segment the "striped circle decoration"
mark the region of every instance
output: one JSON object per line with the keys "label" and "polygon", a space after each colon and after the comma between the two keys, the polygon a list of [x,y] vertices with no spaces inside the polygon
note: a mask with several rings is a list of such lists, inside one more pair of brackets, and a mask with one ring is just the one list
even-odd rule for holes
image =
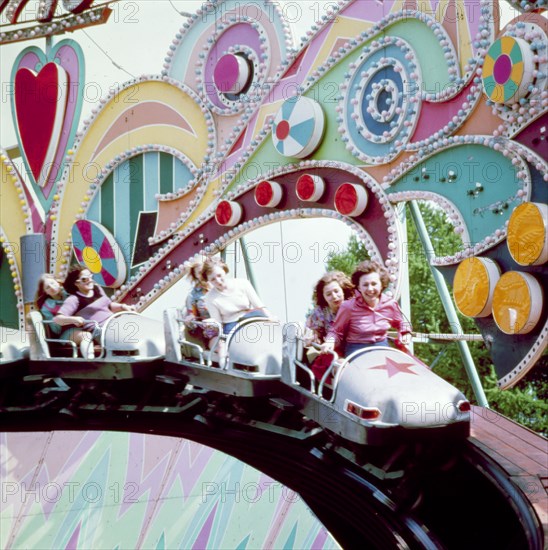
{"label": "striped circle decoration", "polygon": [[309,98],[301,96],[291,98],[285,101],[278,111],[274,119],[272,133],[272,138],[274,146],[279,153],[286,157],[305,158],[314,152],[322,139],[324,127],[324,114],[320,105],[315,101]]}
{"label": "striped circle decoration", "polygon": [[453,284],[453,292],[456,306],[463,315],[474,318],[479,317],[485,317],[491,314],[494,289],[500,277],[500,271],[497,264],[493,260],[486,258],[472,257],[463,261],[459,266],[456,271]]}
{"label": "striped circle decoration", "polygon": [[503,274],[496,285],[493,297],[493,317],[498,327],[503,333],[513,335],[526,334],[532,331],[539,321],[543,307],[543,295],[541,286],[533,276],[527,273],[511,271]]}
{"label": "striped circle decoration", "polygon": [[101,224],[88,220],[78,220],[72,227],[71,233],[74,253],[78,262],[86,267],[92,274],[95,282],[102,286],[113,288],[117,288],[125,281],[127,270],[123,254],[112,234]]}
{"label": "striped circle decoration", "polygon": [[222,226],[235,226],[240,220],[242,216],[242,209],[241,205],[234,201],[223,200],[217,206],[215,214],[215,218],[218,224]]}
{"label": "striped circle decoration", "polygon": [[266,180],[259,183],[256,187],[254,193],[255,202],[258,206],[274,208],[280,203],[283,195],[283,191],[281,185],[276,182]]}
{"label": "striped circle decoration", "polygon": [[529,202],[525,202],[516,207],[512,213],[509,220],[507,238],[507,246],[512,257],[518,264],[523,266],[536,265],[543,265],[548,259],[548,237],[547,233],[548,215],[548,205],[540,203]]}
{"label": "striped circle decoration", "polygon": [[365,209],[368,201],[367,192],[364,188],[358,185],[350,183],[343,183],[337,190],[335,194],[335,209],[342,215],[354,217],[361,215]]}
{"label": "striped circle decoration", "polygon": [[320,200],[325,190],[325,185],[324,181],[321,177],[310,174],[303,174],[298,178],[296,185],[296,194],[301,201],[312,202],[316,202]]}
{"label": "striped circle decoration", "polygon": [[534,67],[533,53],[529,45],[524,39],[507,36],[503,36],[492,44],[485,57],[483,66],[482,79],[485,93],[489,99],[496,103],[513,103],[528,94],[528,87],[532,83]]}

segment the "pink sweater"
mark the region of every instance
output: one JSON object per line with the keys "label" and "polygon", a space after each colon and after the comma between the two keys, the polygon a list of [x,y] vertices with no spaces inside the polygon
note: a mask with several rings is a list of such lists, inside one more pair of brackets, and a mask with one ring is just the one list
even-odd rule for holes
{"label": "pink sweater", "polygon": [[374,343],[386,339],[389,328],[394,328],[401,334],[411,332],[411,327],[405,324],[401,311],[396,301],[386,295],[381,295],[380,300],[376,307],[372,308],[366,304],[360,294],[354,298],[342,303],[338,312],[333,326],[328,334],[328,338],[334,338],[337,345],[344,343]]}

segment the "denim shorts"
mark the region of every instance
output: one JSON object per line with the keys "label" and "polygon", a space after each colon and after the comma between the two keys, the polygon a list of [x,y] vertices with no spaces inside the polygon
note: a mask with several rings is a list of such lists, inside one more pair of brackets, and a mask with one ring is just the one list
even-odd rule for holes
{"label": "denim shorts", "polygon": [[364,343],[346,343],[345,350],[345,356],[349,356],[352,353],[359,350],[369,348],[369,347],[388,346],[388,341],[389,340],[385,339],[378,342]]}
{"label": "denim shorts", "polygon": [[268,316],[260,310],[254,310],[249,312],[248,312],[240,317],[237,321],[225,323],[223,325],[223,332],[225,335],[230,333],[233,328],[244,319],[255,318],[265,318]]}

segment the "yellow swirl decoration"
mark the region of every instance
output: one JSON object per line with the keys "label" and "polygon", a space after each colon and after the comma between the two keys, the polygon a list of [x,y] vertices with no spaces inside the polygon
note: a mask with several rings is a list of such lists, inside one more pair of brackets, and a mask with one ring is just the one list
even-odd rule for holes
{"label": "yellow swirl decoration", "polygon": [[548,206],[544,204],[539,204],[530,202],[526,202],[518,206],[513,212],[510,218],[508,227],[507,242],[509,251],[513,259],[519,264],[523,266],[536,265],[540,265],[546,262],[548,254],[547,223],[548,214]]}
{"label": "yellow swirl decoration", "polygon": [[511,271],[502,275],[495,288],[493,299],[493,314],[495,322],[501,331],[509,335],[526,334],[532,331],[538,322],[542,311],[543,296],[541,287],[533,276],[526,273]]}
{"label": "yellow swirl decoration", "polygon": [[494,289],[499,277],[499,271],[497,265],[491,260],[484,258],[472,257],[462,262],[457,269],[454,280],[454,298],[457,307],[462,314],[469,317],[485,317],[491,313],[491,306]]}

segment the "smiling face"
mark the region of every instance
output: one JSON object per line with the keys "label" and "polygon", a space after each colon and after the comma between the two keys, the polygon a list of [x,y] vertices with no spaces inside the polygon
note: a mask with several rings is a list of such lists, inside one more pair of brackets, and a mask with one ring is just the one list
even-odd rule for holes
{"label": "smiling face", "polygon": [[213,287],[219,291],[223,291],[227,289],[227,281],[226,274],[223,268],[219,266],[215,266],[207,275],[207,280]]}
{"label": "smiling face", "polygon": [[382,290],[382,285],[379,273],[375,272],[370,272],[372,273],[365,274],[360,277],[358,285],[358,290],[367,304],[374,307],[379,301]]}
{"label": "smiling face", "polygon": [[44,281],[43,286],[43,290],[45,294],[52,298],[60,298],[61,296],[62,287],[60,283],[52,277],[47,277]]}
{"label": "smiling face", "polygon": [[79,274],[79,276],[75,283],[77,290],[82,294],[87,294],[93,291],[94,284],[92,276],[90,271],[84,268]]}
{"label": "smiling face", "polygon": [[323,291],[323,297],[325,301],[331,310],[335,313],[337,312],[344,299],[344,293],[341,287],[338,282],[334,281],[324,286]]}

